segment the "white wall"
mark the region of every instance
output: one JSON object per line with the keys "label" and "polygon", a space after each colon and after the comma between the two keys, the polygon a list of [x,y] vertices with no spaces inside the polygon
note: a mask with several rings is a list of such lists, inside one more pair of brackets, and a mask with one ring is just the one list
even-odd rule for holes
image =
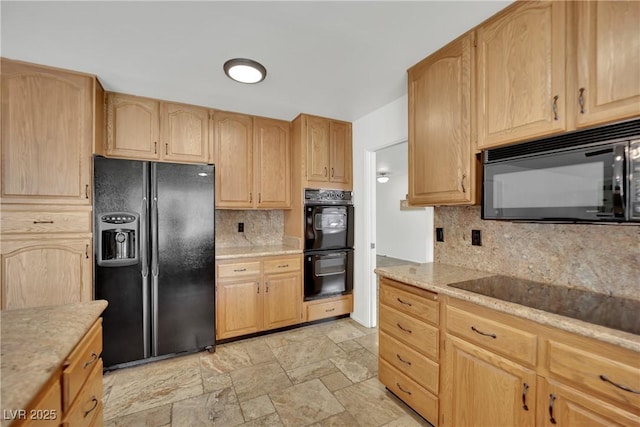
{"label": "white wall", "polygon": [[394,173],[387,183],[376,183],[376,250],[376,254],[418,262],[425,262],[433,260],[433,212],[433,208],[421,208],[417,210],[400,210],[400,200],[405,198],[408,190],[408,175],[404,173]]}
{"label": "white wall", "polygon": [[[354,297],[354,311],[351,318],[368,327],[376,326],[377,309],[376,302],[376,277],[373,271],[375,267],[375,250],[369,247],[373,243],[371,230],[375,227],[376,222],[375,207],[375,151],[388,146],[408,140],[408,100],[406,95],[353,122],[353,163],[355,218]],[[432,230],[432,222],[426,226]]]}

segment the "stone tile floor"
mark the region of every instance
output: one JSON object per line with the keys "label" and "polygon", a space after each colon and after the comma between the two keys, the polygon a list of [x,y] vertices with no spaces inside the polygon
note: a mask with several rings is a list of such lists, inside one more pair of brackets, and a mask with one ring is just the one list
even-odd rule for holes
{"label": "stone tile floor", "polygon": [[378,328],[366,328],[351,319],[346,318],[255,338],[218,345],[214,354],[204,352],[105,373],[104,378],[104,426],[169,426],[173,427],[216,426],[284,426],[288,427],[371,426],[416,427],[430,425],[386,390],[377,378]]}

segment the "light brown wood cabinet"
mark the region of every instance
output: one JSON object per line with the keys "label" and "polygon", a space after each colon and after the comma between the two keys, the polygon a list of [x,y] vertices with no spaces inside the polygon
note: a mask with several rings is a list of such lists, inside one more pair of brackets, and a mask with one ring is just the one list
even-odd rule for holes
{"label": "light brown wood cabinet", "polygon": [[469,33],[446,46],[408,70],[409,126],[409,140],[408,144],[409,160],[409,204],[414,205],[457,204],[476,204],[479,200],[479,185],[477,178],[481,166],[475,156],[475,146],[472,142],[472,133],[473,53],[472,45],[474,34]]}
{"label": "light brown wood cabinet", "polygon": [[216,208],[251,209],[255,208],[274,209],[287,209],[291,207],[291,155],[288,122],[227,112],[214,112],[214,144],[215,150],[214,161],[216,165]]}
{"label": "light brown wood cabinet", "polygon": [[477,120],[478,147],[482,149],[559,132],[567,128],[565,87],[566,75],[565,65],[567,40],[566,21],[566,2],[522,2],[477,27]]}
{"label": "light brown wood cabinet", "polygon": [[589,425],[637,426],[640,422],[640,357],[633,351],[512,316],[467,302],[448,298],[445,316],[446,332],[443,364],[442,425],[458,426],[515,425],[552,425],[574,427]]}
{"label": "light brown wood cabinet", "polygon": [[[103,391],[102,360],[100,356],[102,351],[102,319],[99,318],[76,346],[65,360],[63,366],[54,373],[49,381],[38,394],[31,404],[26,408],[27,414],[37,415],[38,420],[32,420],[20,419],[11,425],[18,427],[35,426],[98,427],[103,425],[103,405],[102,401]],[[50,419],[40,419],[45,416]]]}
{"label": "light brown wood cabinet", "polygon": [[439,299],[437,294],[382,277],[380,283],[379,338],[379,379],[391,391],[434,425],[438,425],[440,383],[439,378]]}
{"label": "light brown wood cabinet", "polygon": [[353,294],[348,294],[329,298],[325,298],[303,302],[304,320],[307,321],[313,321],[338,316],[351,313],[353,310]]}
{"label": "light brown wood cabinet", "polygon": [[447,384],[448,398],[444,407],[446,424],[453,426],[535,426],[536,382],[536,375],[535,371],[477,346],[447,334],[446,339],[446,369],[443,381]]}
{"label": "light brown wood cabinet", "polygon": [[576,126],[581,127],[610,122],[640,115],[640,32],[637,27],[640,20],[640,2],[632,1],[603,1],[575,2],[577,42],[576,48],[577,60],[577,77],[575,87],[571,87],[572,92],[567,94],[568,100],[576,105]]}
{"label": "light brown wood cabinet", "polygon": [[79,238],[61,237],[46,234],[29,236],[4,236],[0,248],[2,286],[0,300],[0,309],[21,308],[48,305],[55,305],[92,300],[93,245],[90,237]]}
{"label": "light brown wood cabinet", "polygon": [[253,121],[254,139],[254,190],[257,194],[256,208],[287,209],[291,207],[291,148],[289,126],[289,122],[259,117],[254,117]]}
{"label": "light brown wood cabinet", "polygon": [[106,148],[104,153],[98,153],[111,157],[159,161],[208,163],[210,143],[209,109],[183,104],[173,103],[118,93],[107,93],[107,129]]}
{"label": "light brown wood cabinet", "polygon": [[301,255],[284,255],[278,256],[243,259],[222,260],[217,262],[216,301],[216,339],[225,339],[296,324],[302,322],[302,304],[303,292]]}
{"label": "light brown wood cabinet", "polygon": [[102,117],[96,117],[96,103],[101,104],[102,89],[94,76],[9,60],[1,58],[1,102],[2,106],[1,123],[1,203],[36,203],[78,205],[91,205],[91,153],[95,135],[100,137],[102,126]]}
{"label": "light brown wood cabinet", "polygon": [[322,188],[351,190],[353,185],[352,180],[352,134],[351,123],[301,113],[292,123],[292,137],[294,148],[294,170],[300,165],[302,172],[302,187],[311,188]]}

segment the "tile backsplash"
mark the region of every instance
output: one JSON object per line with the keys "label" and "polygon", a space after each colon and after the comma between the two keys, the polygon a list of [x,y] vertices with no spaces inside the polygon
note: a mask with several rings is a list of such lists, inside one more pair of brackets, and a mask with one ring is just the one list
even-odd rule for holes
{"label": "tile backsplash", "polygon": [[[434,209],[434,227],[444,227],[444,242],[434,242],[434,261],[547,283],[584,288],[597,292],[636,299],[640,299],[640,225],[594,225],[517,223],[481,220],[479,206],[465,207],[438,207]],[[471,246],[471,229],[482,230],[482,246]]]}
{"label": "tile backsplash", "polygon": [[[231,247],[264,246],[271,245],[278,245],[282,244],[284,237],[284,212],[281,210],[216,210],[215,215],[215,224],[216,228],[215,233],[216,246],[220,248]],[[238,232],[238,223],[244,223],[244,232]]]}

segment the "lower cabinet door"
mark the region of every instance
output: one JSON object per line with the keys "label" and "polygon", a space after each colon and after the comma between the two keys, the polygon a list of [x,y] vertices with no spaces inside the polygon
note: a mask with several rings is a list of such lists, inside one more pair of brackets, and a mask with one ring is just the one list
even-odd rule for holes
{"label": "lower cabinet door", "polygon": [[536,407],[536,373],[520,365],[460,339],[447,334],[445,349],[444,377],[441,397],[443,401],[443,415],[447,426],[481,427],[488,426],[534,426]]}
{"label": "lower cabinet door", "polygon": [[239,281],[219,281],[216,287],[217,291],[216,302],[216,338],[223,339],[257,332],[261,329],[262,319],[262,295],[261,293],[265,291],[261,285],[260,276],[249,278]]}
{"label": "lower cabinet door", "polygon": [[3,238],[0,249],[0,270],[2,281],[1,308],[6,309],[65,304],[92,300],[92,287],[93,247],[90,238],[67,239],[42,237],[35,239],[11,239]]}
{"label": "lower cabinet door", "polygon": [[557,382],[539,377],[539,390],[538,413],[539,425],[548,427],[577,426],[602,427],[619,427],[623,426],[636,427],[640,425],[640,416],[634,414],[585,394],[577,390]]}
{"label": "lower cabinet door", "polygon": [[302,298],[301,272],[289,274],[265,275],[264,314],[264,329],[267,330],[296,324],[301,322]]}

